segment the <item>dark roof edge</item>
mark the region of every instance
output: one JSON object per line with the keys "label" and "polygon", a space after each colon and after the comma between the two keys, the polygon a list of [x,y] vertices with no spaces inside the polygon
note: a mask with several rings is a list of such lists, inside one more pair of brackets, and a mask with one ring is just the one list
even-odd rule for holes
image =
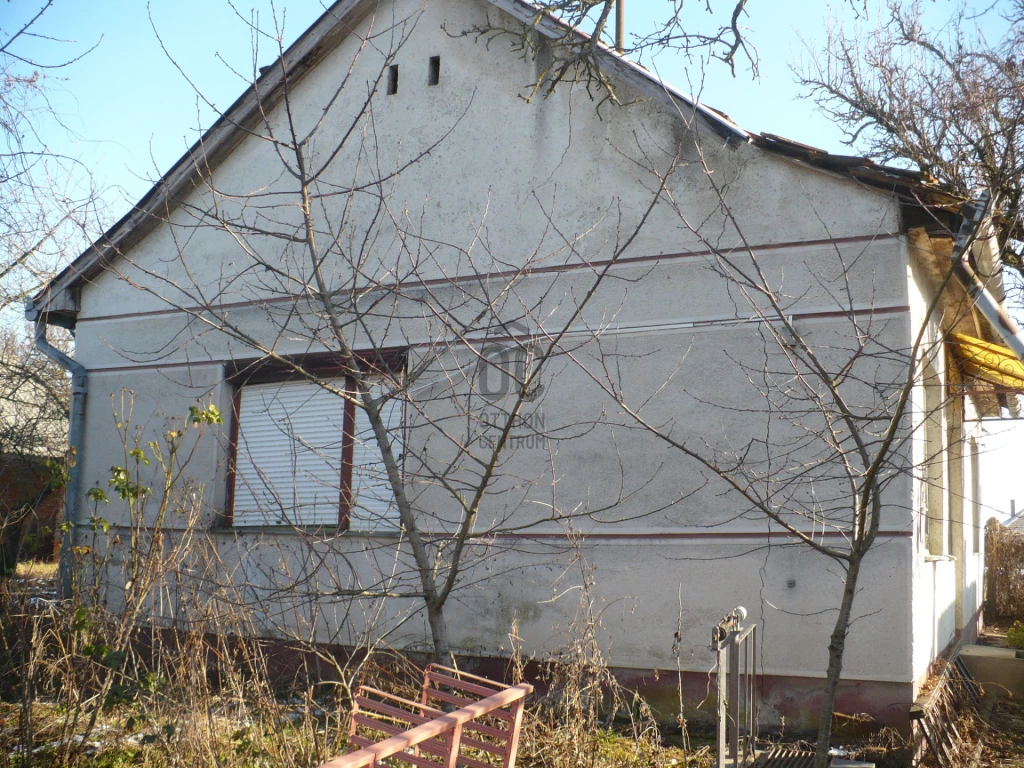
{"label": "dark roof edge", "polygon": [[932,207],[958,214],[966,199],[946,191],[927,174],[917,171],[879,164],[867,157],[851,155],[838,155],[770,133],[762,133],[757,135],[751,135],[751,142],[761,149],[793,159],[807,165],[840,174],[871,186],[900,194],[903,203]]}

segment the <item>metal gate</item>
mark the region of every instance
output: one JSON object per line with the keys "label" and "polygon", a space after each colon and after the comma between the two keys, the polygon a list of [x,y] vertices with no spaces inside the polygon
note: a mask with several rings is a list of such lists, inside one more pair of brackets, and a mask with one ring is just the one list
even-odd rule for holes
{"label": "metal gate", "polygon": [[747,617],[747,610],[741,605],[724,617],[712,633],[712,649],[716,652],[717,672],[717,768],[747,766],[755,758],[757,730],[756,655],[757,651],[756,624],[745,628],[742,623]]}

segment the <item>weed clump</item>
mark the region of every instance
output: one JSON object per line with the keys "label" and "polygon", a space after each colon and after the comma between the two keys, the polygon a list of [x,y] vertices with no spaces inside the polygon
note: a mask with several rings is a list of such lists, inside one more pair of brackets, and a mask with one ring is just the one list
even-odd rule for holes
{"label": "weed clump", "polygon": [[1010,647],[1018,649],[1024,649],[1024,625],[1020,620],[1016,620],[1013,625],[1007,631],[1007,642]]}

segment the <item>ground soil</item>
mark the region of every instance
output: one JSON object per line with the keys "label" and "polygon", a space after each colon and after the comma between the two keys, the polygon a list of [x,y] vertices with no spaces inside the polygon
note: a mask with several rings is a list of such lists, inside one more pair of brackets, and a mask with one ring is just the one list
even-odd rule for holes
{"label": "ground soil", "polygon": [[986,623],[979,636],[977,642],[978,645],[997,647],[1008,647],[1007,638],[1007,632],[1013,625],[1013,619],[1000,619],[992,620],[986,619]]}
{"label": "ground soil", "polygon": [[1001,699],[995,705],[991,714],[987,719],[991,726],[984,738],[979,765],[983,768],[1024,768],[1024,706],[1011,700]]}
{"label": "ground soil", "polygon": [[[995,699],[991,705],[991,711],[985,718],[988,725],[982,738],[982,745],[979,757],[979,768],[1024,768],[1024,704],[1008,699]],[[989,619],[977,641],[979,645],[995,647],[1008,647],[1006,636],[1007,630],[1014,624],[1012,619]]]}

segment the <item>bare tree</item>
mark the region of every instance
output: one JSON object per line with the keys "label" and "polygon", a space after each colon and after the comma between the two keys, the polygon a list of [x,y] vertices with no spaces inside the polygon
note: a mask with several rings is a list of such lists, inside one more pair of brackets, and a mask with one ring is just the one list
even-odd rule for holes
{"label": "bare tree", "polygon": [[18,310],[25,300],[36,293],[67,261],[70,248],[82,246],[81,228],[97,206],[97,195],[87,171],[76,158],[58,153],[49,146],[47,137],[66,127],[49,103],[47,73],[68,67],[95,47],[84,49],[70,41],[53,41],[72,45],[73,54],[63,59],[50,61],[37,59],[30,53],[32,44],[41,40],[52,41],[46,34],[44,16],[53,6],[53,0],[46,0],[24,17],[11,17],[12,27],[0,28],[0,175],[4,185],[0,203],[0,312],[14,305]]}
{"label": "bare tree", "polygon": [[[1012,245],[1003,251],[1004,261],[1019,272],[1023,267],[1018,243],[1022,240],[1021,187],[1024,158],[1024,83],[1020,67],[1024,50],[1024,6],[1018,0],[994,3],[977,15],[962,6],[946,25],[931,27],[924,22],[921,3],[889,0],[883,22],[870,34],[830,27],[822,52],[810,55],[809,63],[798,72],[799,80],[822,111],[844,130],[848,144],[883,162],[899,162],[916,168],[950,191],[965,197],[980,188],[989,189],[1000,202],[1003,224],[1001,241]],[[988,21],[1003,33],[996,39],[982,28]]]}
{"label": "bare tree", "polygon": [[511,5],[507,10],[518,14],[520,23],[508,25],[503,17],[488,18],[487,23],[447,31],[452,34],[469,35],[487,40],[506,39],[529,60],[538,62],[538,73],[530,95],[550,95],[562,84],[583,84],[599,106],[607,101],[619,102],[615,79],[608,71],[608,62],[603,56],[610,48],[637,60],[666,51],[676,52],[702,68],[714,60],[728,66],[735,77],[738,65],[756,78],[758,71],[758,57],[744,22],[748,0],[730,0],[718,3],[708,2],[695,12],[680,0],[673,0],[650,28],[637,28],[627,34],[625,0],[554,0],[532,4],[528,11]]}
{"label": "bare tree", "polygon": [[[551,94],[562,84],[583,84],[600,108],[606,101],[619,102],[616,85],[617,79],[609,70],[605,52],[612,50],[649,66],[655,56],[667,52],[684,58],[700,73],[710,66],[727,66],[734,77],[740,72],[759,78],[759,55],[755,42],[756,34],[747,24],[749,0],[711,0],[689,5],[681,0],[667,2],[645,26],[628,24],[633,7],[625,0],[545,0],[526,7],[511,3],[502,8],[526,24],[508,24],[506,17],[493,13],[484,24],[447,28],[450,34],[468,35],[487,40],[506,39],[526,58],[538,65],[530,96]],[[867,13],[866,0],[846,0],[857,16]]]}
{"label": "bare tree", "polygon": [[[487,200],[472,201],[451,226],[462,240],[430,227],[428,199],[415,214],[406,195],[428,157],[445,151],[473,102],[474,94],[396,153],[388,99],[399,89],[397,64],[424,11],[404,17],[369,16],[365,32],[348,40],[340,77],[327,86],[296,70],[317,32],[338,22],[329,13],[313,29],[313,37],[284,50],[281,30],[250,27],[258,40],[277,46],[277,63],[255,75],[242,109],[226,112],[180,171],[189,181],[175,189],[167,176],[156,187],[164,196],[139,216],[168,234],[168,248],[156,261],[110,241],[96,244],[110,275],[149,296],[150,305],[172,313],[174,320],[151,326],[145,343],[119,346],[121,358],[154,365],[186,358],[198,372],[206,356],[233,360],[211,389],[230,393],[228,494],[218,536],[237,536],[240,558],[252,567],[233,572],[254,587],[254,599],[265,603],[269,630],[294,637],[329,620],[318,613],[323,605],[363,603],[368,616],[405,611],[386,631],[393,634],[410,615],[425,613],[435,658],[452,652],[444,609],[458,590],[505,573],[488,572],[496,554],[531,530],[587,516],[616,521],[615,508],[651,479],[620,475],[616,494],[564,509],[557,493],[557,446],[601,427],[601,414],[562,423],[541,410],[548,381],[573,345],[569,333],[662,199],[660,184],[642,193],[640,206],[625,206],[615,194],[568,223],[556,188],[527,202],[546,224],[507,248],[490,242]],[[215,163],[217,131],[242,137],[247,176]],[[282,600],[301,601],[308,609],[301,632],[281,613]],[[557,266],[572,267],[579,277],[567,293]],[[634,145],[614,148],[643,158],[643,139],[627,133]],[[670,179],[677,159],[666,154],[656,172]],[[261,562],[254,554],[257,539],[276,553]],[[282,545],[267,526],[292,533]],[[540,544],[537,551],[558,551],[565,544]],[[318,98],[316,110],[305,107],[312,91]],[[344,630],[347,622],[330,622],[332,633]],[[217,253],[217,268],[204,262]]]}
{"label": "bare tree", "polygon": [[[946,491],[939,467],[962,450],[963,431],[958,400],[968,391],[943,388],[941,374],[945,332],[972,318],[973,301],[954,279],[955,266],[935,257],[956,236],[953,260],[987,234],[983,210],[965,206],[960,231],[952,231],[953,220],[937,213],[931,223],[936,247],[922,229],[910,234],[912,249],[927,267],[926,306],[917,325],[891,320],[875,309],[876,286],[862,268],[872,244],[851,249],[834,241],[818,262],[800,267],[808,274],[796,276],[770,263],[746,236],[744,212],[731,203],[730,181],[705,160],[706,188],[718,199],[721,220],[700,219],[670,198],[681,226],[698,238],[708,254],[709,268],[733,302],[736,327],[747,327],[748,344],[739,352],[721,351],[746,387],[698,383],[708,353],[695,338],[674,361],[667,379],[653,384],[640,380],[617,362],[614,348],[595,327],[593,338],[602,351],[576,357],[628,420],[683,459],[707,480],[706,494],[693,500],[719,510],[700,519],[711,529],[739,519],[763,521],[786,542],[767,546],[805,548],[837,566],[841,581],[836,604],[823,612],[836,616],[829,639],[815,761],[816,768],[827,766],[837,693],[842,682],[847,636],[860,615],[855,609],[864,562],[879,543],[883,523],[898,520],[922,529],[924,538],[944,552],[942,498]],[[831,305],[834,326],[818,329],[800,313],[808,298]],[[923,485],[922,508],[909,509],[889,487],[909,479]],[[720,415],[721,430],[696,434],[688,415],[701,408]],[[945,409],[950,409],[949,443],[933,438],[933,425],[941,424]],[[957,379],[955,371],[947,369],[948,382]],[[687,403],[680,416],[679,397]],[[828,227],[818,218],[829,240]]]}
{"label": "bare tree", "polygon": [[[88,224],[96,216],[98,196],[86,168],[75,158],[53,151],[46,138],[68,130],[49,100],[47,73],[67,67],[93,49],[48,37],[45,14],[52,9],[52,0],[8,14],[0,31],[0,302],[0,456],[11,495],[4,499],[0,519],[0,574],[13,569],[21,543],[22,525],[59,482],[64,470],[52,472],[44,462],[65,453],[69,388],[60,369],[35,356],[19,315],[22,303],[33,295],[83,248],[89,233],[97,231]],[[58,43],[58,48],[72,51],[66,58],[53,59],[34,56],[41,43]]]}

